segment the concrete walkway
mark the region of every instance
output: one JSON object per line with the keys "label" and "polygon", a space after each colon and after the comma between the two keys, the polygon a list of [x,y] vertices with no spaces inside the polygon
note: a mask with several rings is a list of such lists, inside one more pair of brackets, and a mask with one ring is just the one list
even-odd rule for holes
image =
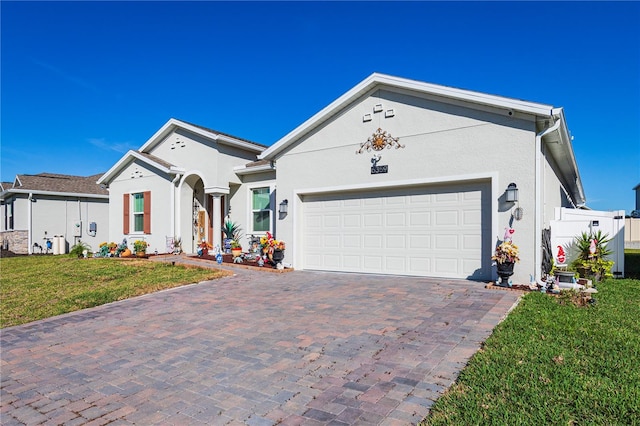
{"label": "concrete walkway", "polygon": [[1,424],[178,425],[204,424],[293,425],[405,425],[420,422],[436,399],[454,382],[460,370],[518,299],[519,293],[486,290],[481,282],[314,272],[262,273],[237,268],[235,276],[174,289],[3,330],[1,338]]}

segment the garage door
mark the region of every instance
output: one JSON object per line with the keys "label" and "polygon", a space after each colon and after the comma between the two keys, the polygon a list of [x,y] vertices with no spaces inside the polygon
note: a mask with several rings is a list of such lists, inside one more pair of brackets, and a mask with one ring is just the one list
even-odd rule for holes
{"label": "garage door", "polygon": [[316,270],[480,279],[488,279],[490,275],[490,190],[487,182],[454,186],[424,187],[378,191],[303,196],[302,241],[304,268]]}

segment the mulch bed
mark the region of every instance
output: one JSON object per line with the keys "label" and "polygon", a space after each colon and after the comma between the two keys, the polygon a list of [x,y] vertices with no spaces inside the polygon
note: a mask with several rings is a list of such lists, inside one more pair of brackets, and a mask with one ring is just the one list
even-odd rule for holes
{"label": "mulch bed", "polygon": [[[293,271],[293,268],[276,269],[273,264],[269,262],[265,262],[264,266],[259,266],[257,262],[243,260],[243,263],[233,263],[233,255],[229,254],[222,254],[223,262],[226,266],[230,266],[247,269],[256,270],[260,270],[266,272],[284,273]],[[200,259],[210,261],[217,263],[216,256],[214,255],[204,255],[200,256],[189,256],[196,259]]]}
{"label": "mulch bed", "polygon": [[493,290],[514,291],[521,291],[530,292],[532,291],[528,285],[525,285],[515,284],[510,287],[506,287],[498,285],[492,282],[489,282],[485,287],[485,288]]}

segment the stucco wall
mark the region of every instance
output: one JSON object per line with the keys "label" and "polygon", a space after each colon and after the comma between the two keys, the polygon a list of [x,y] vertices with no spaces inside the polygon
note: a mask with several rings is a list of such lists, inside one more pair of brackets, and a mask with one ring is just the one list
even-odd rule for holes
{"label": "stucco wall", "polygon": [[[27,193],[15,196],[14,211],[14,231],[25,231],[28,239],[28,232],[31,228],[31,247],[33,248],[36,243],[45,249],[47,238],[51,239],[55,236],[64,236],[66,252],[80,240],[90,245],[93,251],[98,250],[99,244],[109,236],[109,204],[107,200],[55,196],[35,193],[30,203]],[[89,222],[97,222],[97,231],[95,236],[88,233]],[[20,240],[19,253],[27,253],[29,244]],[[31,227],[29,227],[29,206],[31,210]],[[76,222],[81,224],[80,230],[76,231]],[[35,253],[40,253],[36,246]]]}
{"label": "stucco wall", "polygon": [[185,168],[187,172],[197,174],[202,178],[205,188],[219,186],[228,187],[229,183],[240,183],[239,177],[233,172],[233,168],[256,160],[256,154],[248,151],[212,141],[182,129],[178,129],[166,137],[163,141],[155,146],[149,153],[175,165]]}
{"label": "stucco wall", "polygon": [[[517,183],[520,195],[519,205],[525,212],[523,220],[512,223],[515,229],[514,242],[520,246],[522,262],[516,268],[515,280],[527,282],[534,270],[535,144],[535,126],[529,117],[512,117],[501,111],[489,110],[479,111],[407,95],[381,91],[360,99],[320,128],[297,142],[293,148],[277,159],[277,173],[278,203],[285,198],[292,200],[296,191],[323,188],[338,188],[350,185],[362,185],[374,187],[383,183],[395,182],[406,183],[414,180],[452,182],[477,176],[494,177],[492,197],[499,207],[492,217],[493,241],[501,240],[515,205],[504,203],[503,191],[511,181]],[[355,154],[360,145],[379,127],[398,138],[405,148],[382,150],[379,164],[390,166],[387,174],[371,175],[371,160],[373,153]],[[279,221],[279,237],[289,241],[294,239],[293,214]],[[375,104],[382,104],[383,112],[372,113]],[[363,122],[363,114],[372,114],[372,121]],[[385,111],[393,109],[394,117],[385,118]]]}
{"label": "stucco wall", "polygon": [[[119,243],[126,237],[130,248],[136,239],[143,239],[149,243],[149,253],[158,250],[159,254],[165,252],[166,236],[172,236],[171,229],[171,212],[170,203],[172,184],[168,176],[158,175],[158,171],[149,167],[146,163],[135,161],[128,166],[122,172],[109,186],[110,196],[109,223],[110,230],[109,241]],[[146,235],[141,232],[134,232],[132,227],[128,236],[123,234],[123,193],[139,193],[151,190],[151,234]]]}

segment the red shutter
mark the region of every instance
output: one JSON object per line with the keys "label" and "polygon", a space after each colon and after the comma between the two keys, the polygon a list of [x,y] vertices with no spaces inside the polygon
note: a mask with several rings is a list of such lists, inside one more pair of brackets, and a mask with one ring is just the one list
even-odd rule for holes
{"label": "red shutter", "polygon": [[130,195],[128,194],[123,194],[123,232],[126,236],[127,235],[129,234],[130,226],[130,202],[129,204]]}
{"label": "red shutter", "polygon": [[151,234],[151,191],[146,191],[143,195],[144,205],[143,230],[144,234]]}

